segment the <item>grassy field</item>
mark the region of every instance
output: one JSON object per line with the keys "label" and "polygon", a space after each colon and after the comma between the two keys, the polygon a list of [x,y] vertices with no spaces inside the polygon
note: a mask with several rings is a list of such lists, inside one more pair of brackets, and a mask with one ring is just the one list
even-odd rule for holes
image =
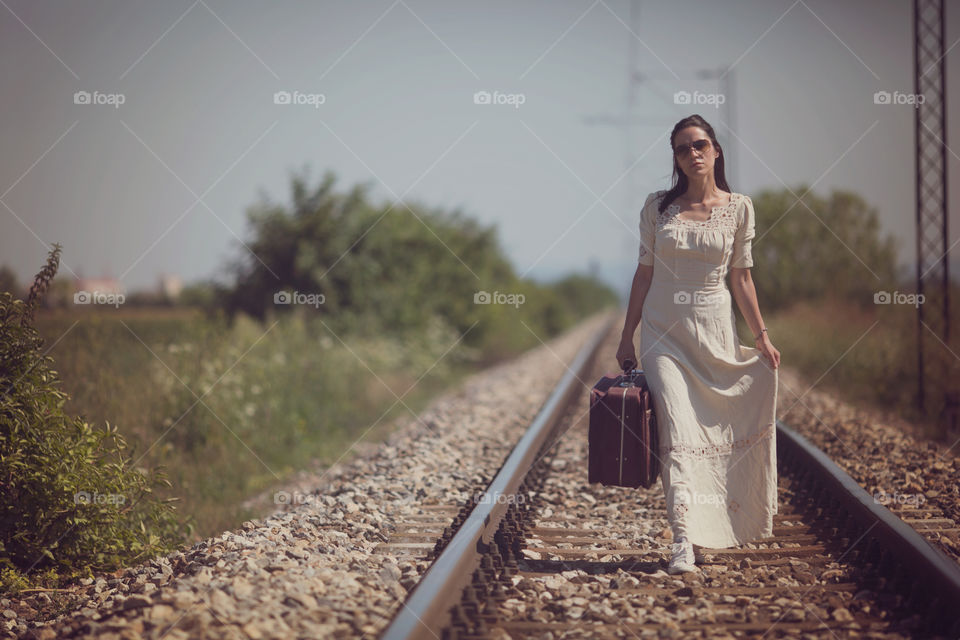
{"label": "grassy field", "polygon": [[[192,523],[194,538],[212,535],[257,515],[240,506],[245,499],[272,489],[297,470],[340,458],[357,439],[382,439],[393,420],[423,407],[430,398],[486,363],[484,356],[458,342],[459,336],[440,325],[412,337],[346,337],[315,321],[289,314],[262,324],[242,317],[231,327],[188,310],[112,310],[105,311],[41,313],[36,322],[71,398],[66,407],[69,412],[84,415],[95,424],[114,423],[134,448],[132,458],[138,466],[165,465],[183,520]],[[537,339],[520,326],[530,339],[524,347],[532,347]]]}
{"label": "grassy field", "polygon": [[[245,500],[271,491],[297,470],[338,460],[359,439],[374,441],[386,435],[392,421],[425,406],[429,399],[489,362],[489,355],[457,343],[459,336],[439,325],[417,335],[392,337],[346,335],[301,315],[287,315],[261,324],[241,316],[232,327],[187,309],[114,309],[40,313],[37,323],[71,398],[65,408],[98,424],[115,423],[134,448],[132,458],[140,466],[165,465],[183,520],[192,524],[194,539],[212,535],[258,515],[241,506]],[[765,319],[785,364],[800,370],[820,387],[832,390],[851,402],[882,406],[926,427],[931,437],[941,436],[936,420],[944,379],[931,379],[935,397],[933,416],[919,416],[916,407],[916,310],[909,305],[856,305],[835,298],[766,314]],[[959,339],[938,354],[960,379]],[[525,328],[526,342],[516,333],[509,344],[513,353],[536,345],[537,339]],[[741,323],[740,336],[750,333]]]}
{"label": "grassy field", "polygon": [[[903,304],[858,305],[842,299],[826,298],[816,302],[805,302],[772,314],[764,314],[773,343],[781,352],[782,361],[786,366],[795,367],[820,389],[831,390],[850,402],[892,410],[902,417],[921,426],[929,437],[942,440],[947,435],[939,418],[949,381],[960,380],[960,338],[955,330],[949,345],[940,343],[930,335],[927,372],[928,414],[923,416],[917,408],[917,312],[915,306]],[[960,317],[960,307],[954,294],[953,317]],[[749,331],[741,321],[740,336],[748,336]]]}

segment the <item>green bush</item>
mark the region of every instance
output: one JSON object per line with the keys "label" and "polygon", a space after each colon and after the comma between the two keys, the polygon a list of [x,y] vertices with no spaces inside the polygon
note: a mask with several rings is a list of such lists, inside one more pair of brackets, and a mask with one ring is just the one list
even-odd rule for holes
{"label": "green bush", "polygon": [[126,443],[112,424],[98,430],[81,417],[66,416],[62,406],[69,397],[62,390],[52,359],[43,353],[43,342],[33,325],[33,315],[59,266],[60,246],[55,244],[46,265],[37,276],[26,301],[17,300],[9,293],[0,293],[0,515],[0,566],[3,570],[3,589],[16,589],[24,583],[18,577],[54,571],[63,579],[134,563],[176,547],[183,539],[171,504],[152,495],[155,488],[168,484],[161,470],[136,470],[125,457]]}
{"label": "green bush", "polygon": [[19,288],[16,275],[8,266],[2,265],[0,268],[0,291],[10,292],[15,297],[19,297]]}
{"label": "green bush", "polygon": [[[314,189],[302,175],[292,177],[290,206],[264,200],[247,211],[252,232],[239,259],[227,269],[234,281],[218,288],[218,304],[232,316],[241,311],[259,319],[291,309],[273,304],[278,290],[323,295],[324,299],[314,313],[338,332],[401,334],[424,329],[439,318],[459,334],[466,333],[465,344],[485,350],[485,356],[537,345],[534,333],[544,339],[573,324],[576,320],[617,303],[616,293],[593,277],[571,276],[557,283],[541,284],[518,276],[499,244],[495,227],[484,226],[458,210],[447,211],[412,202],[371,203],[365,184],[337,194],[333,174],[328,172]],[[476,304],[473,296],[481,291],[524,295],[525,301],[516,307]]]}
{"label": "green bush", "polygon": [[851,300],[865,308],[872,307],[874,292],[894,288],[896,281],[897,246],[894,237],[882,235],[877,211],[855,193],[835,189],[826,199],[808,191],[808,186],[801,184],[791,191],[804,195],[799,203],[789,190],[763,190],[752,198],[756,217],[756,237],[753,242],[754,279],[761,308],[772,310],[786,308],[797,302],[818,300],[825,295]]}
{"label": "green bush", "polygon": [[[129,447],[124,454],[143,466],[162,465],[170,482],[154,491],[153,497],[178,497],[177,512],[192,540],[218,534],[270,509],[272,493],[297,470],[332,464],[353,453],[356,442],[382,439],[398,421],[426,406],[430,398],[482,367],[535,347],[587,316],[616,303],[616,295],[595,278],[575,275],[549,284],[518,277],[496,241],[495,231],[461,215],[414,204],[370,205],[362,186],[338,195],[329,174],[318,187],[295,178],[290,205],[262,204],[251,209],[249,247],[226,273],[233,281],[227,286],[210,280],[185,290],[177,306],[121,309],[69,308],[41,314],[35,326],[47,340],[64,384],[72,392],[63,409],[95,423],[118,423]],[[277,291],[325,294],[320,306],[273,304]],[[476,304],[478,291],[524,295],[523,304]],[[47,300],[62,286],[66,301],[70,282],[52,281]],[[187,306],[205,307],[206,316]]]}

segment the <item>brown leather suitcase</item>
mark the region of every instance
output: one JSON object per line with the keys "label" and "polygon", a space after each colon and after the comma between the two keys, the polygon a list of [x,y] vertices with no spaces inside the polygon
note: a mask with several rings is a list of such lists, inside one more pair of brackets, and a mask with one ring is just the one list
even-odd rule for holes
{"label": "brown leather suitcase", "polygon": [[604,375],[592,389],[590,400],[588,444],[589,456],[588,482],[628,487],[651,487],[658,477],[661,469],[658,453],[658,436],[651,395],[643,371],[630,368],[633,363],[627,362],[628,369],[618,375]]}

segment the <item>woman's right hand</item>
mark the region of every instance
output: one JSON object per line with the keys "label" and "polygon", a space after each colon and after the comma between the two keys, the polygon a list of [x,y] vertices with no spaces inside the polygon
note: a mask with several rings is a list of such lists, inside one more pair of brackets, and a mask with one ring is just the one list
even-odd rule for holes
{"label": "woman's right hand", "polygon": [[622,337],[616,353],[617,364],[622,369],[625,362],[628,360],[632,362],[634,367],[638,366],[638,363],[632,338]]}

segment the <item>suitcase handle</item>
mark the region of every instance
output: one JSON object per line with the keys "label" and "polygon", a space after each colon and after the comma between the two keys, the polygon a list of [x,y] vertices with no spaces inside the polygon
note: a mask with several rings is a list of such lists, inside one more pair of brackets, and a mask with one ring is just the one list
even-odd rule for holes
{"label": "suitcase handle", "polygon": [[632,359],[627,359],[622,363],[623,373],[620,382],[616,385],[619,387],[635,387],[636,385],[629,376],[630,373],[642,373],[642,370],[636,370],[636,364]]}

